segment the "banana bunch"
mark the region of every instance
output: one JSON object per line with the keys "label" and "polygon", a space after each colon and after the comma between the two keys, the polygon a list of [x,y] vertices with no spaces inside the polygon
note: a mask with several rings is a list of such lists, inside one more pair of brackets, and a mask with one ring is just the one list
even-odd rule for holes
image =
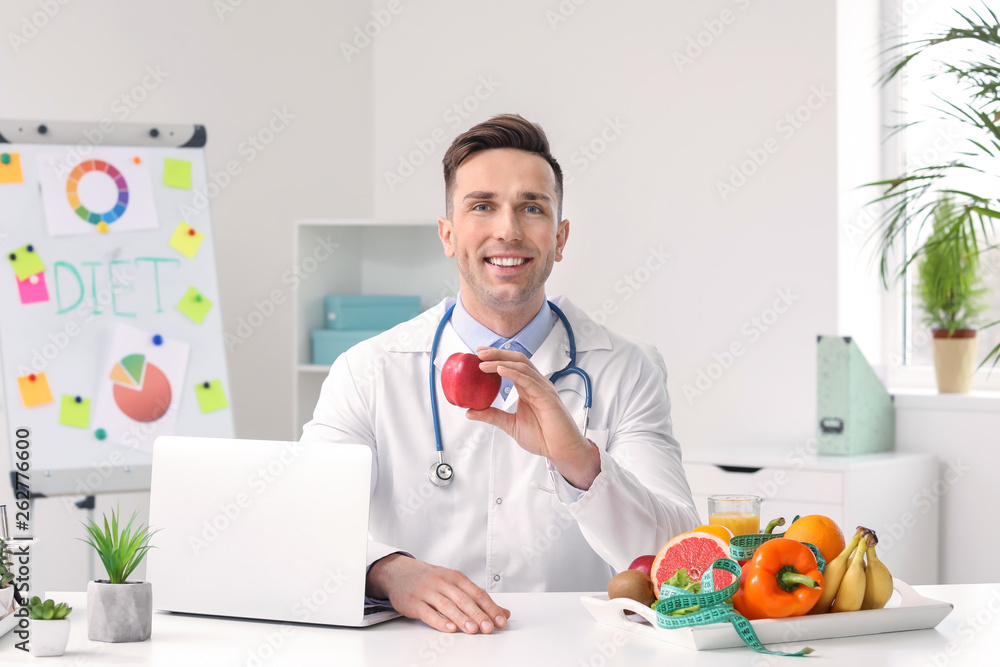
{"label": "banana bunch", "polygon": [[875,531],[859,526],[853,538],[839,555],[828,564],[824,573],[825,585],[822,595],[809,613],[813,614],[883,608],[891,596],[893,589],[893,580],[890,571],[877,557],[875,547],[878,541]]}

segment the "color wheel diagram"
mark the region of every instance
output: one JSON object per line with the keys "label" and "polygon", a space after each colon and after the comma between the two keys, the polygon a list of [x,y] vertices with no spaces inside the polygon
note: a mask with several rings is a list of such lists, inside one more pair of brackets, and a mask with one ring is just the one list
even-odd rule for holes
{"label": "color wheel diagram", "polygon": [[[118,220],[124,213],[128,206],[129,192],[127,183],[124,177],[116,167],[103,160],[88,160],[76,166],[68,177],[66,187],[66,197],[74,211],[81,219],[92,224],[96,224],[100,222],[112,223]],[[79,191],[79,184],[82,177],[91,174],[104,174],[113,181],[112,185],[117,189],[117,199],[111,208],[102,212],[91,211],[81,201]]]}
{"label": "color wheel diagram", "polygon": [[120,148],[95,149],[84,159],[73,160],[65,154],[51,152],[38,155],[38,169],[47,229],[51,236],[105,233],[154,229],[159,227],[146,151]]}
{"label": "color wheel diagram", "polygon": [[172,392],[170,383],[165,373],[141,354],[131,354],[124,357],[114,365],[110,377],[113,383],[113,399],[120,410],[131,419],[141,422],[151,422],[160,419],[167,411],[171,403]]}

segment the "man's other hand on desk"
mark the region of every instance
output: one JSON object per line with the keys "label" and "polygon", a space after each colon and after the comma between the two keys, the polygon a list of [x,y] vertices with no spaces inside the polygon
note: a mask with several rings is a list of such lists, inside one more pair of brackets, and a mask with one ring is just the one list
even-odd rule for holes
{"label": "man's other hand on desk", "polygon": [[401,554],[392,554],[375,562],[368,571],[366,595],[373,598],[388,599],[397,612],[407,617],[417,619],[442,632],[492,633],[496,627],[505,627],[510,616],[510,611],[498,606],[484,590],[474,584],[461,572],[425,563]]}

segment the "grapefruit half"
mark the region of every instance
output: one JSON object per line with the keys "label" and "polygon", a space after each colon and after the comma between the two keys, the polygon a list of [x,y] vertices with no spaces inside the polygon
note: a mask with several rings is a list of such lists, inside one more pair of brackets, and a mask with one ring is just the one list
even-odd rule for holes
{"label": "grapefruit half", "polygon": [[[718,558],[730,558],[729,544],[716,535],[704,532],[692,531],[677,536],[665,544],[656,556],[652,564],[650,577],[658,599],[661,585],[673,577],[679,568],[686,568],[688,575],[692,580],[700,581],[703,574]],[[714,589],[719,590],[731,584],[735,578],[730,572],[718,570],[713,573]]]}

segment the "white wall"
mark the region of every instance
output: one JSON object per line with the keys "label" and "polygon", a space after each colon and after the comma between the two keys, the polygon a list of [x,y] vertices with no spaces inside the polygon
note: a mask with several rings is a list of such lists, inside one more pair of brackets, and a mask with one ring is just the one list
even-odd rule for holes
{"label": "white wall", "polygon": [[[289,290],[280,277],[292,264],[292,219],[309,216],[365,217],[371,215],[371,58],[368,54],[347,63],[337,44],[370,18],[368,2],[208,2],[197,0],[145,3],[111,0],[52,4],[60,9],[51,19],[44,16],[35,0],[5,0],[0,11],[0,118],[202,123],[208,128],[207,160],[210,171],[220,171],[228,160],[240,160],[243,171],[211,204],[224,328],[230,333],[273,289]],[[288,439],[291,419],[291,307],[288,300],[249,339],[229,352],[230,397],[239,437]],[[91,576],[83,567],[87,547],[76,541],[84,513],[56,498],[36,504],[34,529],[44,536],[33,573],[39,589],[81,589]],[[251,161],[238,149],[242,141],[267,125],[276,108],[295,116],[286,129]],[[159,71],[161,79],[132,110],[119,99],[141,83],[148,67]],[[11,44],[9,30],[20,35],[26,21],[45,24],[24,43]],[[128,513],[133,506],[147,512],[147,494],[124,494],[121,508]],[[0,484],[0,503],[13,504],[8,484]],[[101,495],[98,515],[119,499]],[[74,557],[54,559],[60,552]],[[128,108],[127,119],[117,111]]]}
{"label": "white wall", "polygon": [[[571,182],[566,188],[565,216],[572,220],[567,256],[550,279],[550,293],[567,293],[590,312],[605,310],[610,327],[655,342],[670,370],[676,434],[687,450],[721,445],[785,449],[803,442],[815,431],[815,334],[838,332],[838,148],[835,2],[830,1],[588,2],[513,0],[502,5],[447,0],[430,4],[409,3],[375,44],[375,145],[373,171],[376,216],[380,218],[435,218],[444,210],[440,159],[453,136],[495,113],[517,112],[543,125]],[[748,156],[748,150],[766,161],[724,201],[717,189]],[[736,342],[744,351],[716,381],[704,376],[702,395],[683,395]],[[795,300],[771,325],[751,336],[752,318],[766,317],[781,291],[789,291]],[[420,162],[420,143],[434,149],[403,183],[387,183],[386,172],[400,173],[400,160]],[[671,256],[663,267],[648,274],[644,266],[660,248]],[[591,161],[580,148],[592,143],[604,152]],[[612,142],[600,145],[609,121],[624,128],[607,132]],[[459,123],[455,105],[474,110]],[[798,111],[804,120],[789,123],[784,117]],[[640,289],[629,290],[624,276],[632,276]],[[690,47],[690,62],[675,63]],[[576,8],[568,17],[559,8]]]}

